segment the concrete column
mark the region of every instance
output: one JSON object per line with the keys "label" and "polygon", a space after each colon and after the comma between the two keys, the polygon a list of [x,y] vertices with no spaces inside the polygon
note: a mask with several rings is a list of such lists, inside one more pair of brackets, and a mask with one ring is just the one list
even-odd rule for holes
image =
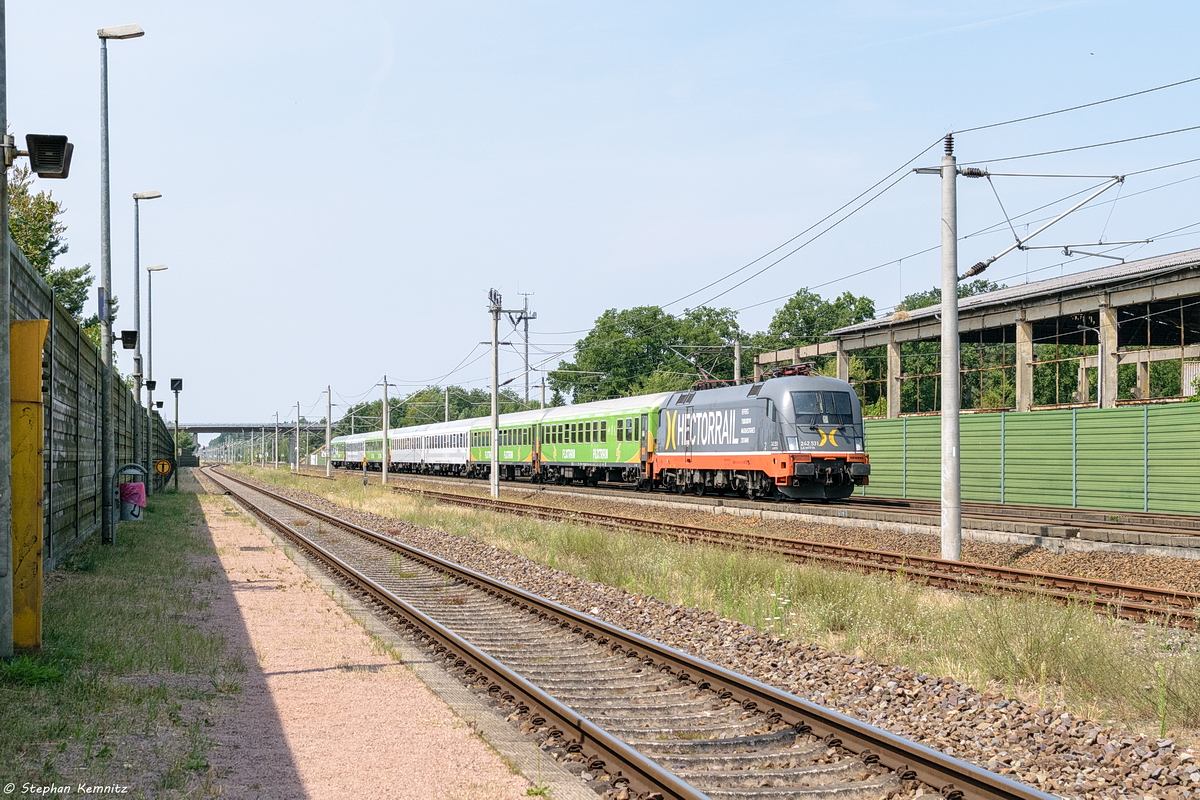
{"label": "concrete column", "polygon": [[1109,304],[1107,296],[1099,309],[1100,319],[1099,327],[1100,333],[1099,357],[1101,364],[1102,383],[1101,392],[1101,407],[1111,408],[1116,406],[1118,390],[1118,342],[1117,308]]}
{"label": "concrete column", "polygon": [[843,342],[839,339],[836,343],[836,377],[840,380],[845,381],[849,381],[850,373],[849,351],[845,349]]}
{"label": "concrete column", "polygon": [[1033,403],[1033,389],[1034,377],[1032,324],[1025,320],[1019,320],[1016,324],[1016,363],[1015,367],[1016,393],[1016,405],[1017,411],[1031,411]]}
{"label": "concrete column", "polygon": [[1139,399],[1149,399],[1151,394],[1150,377],[1150,363],[1148,351],[1142,351],[1139,355],[1139,360],[1137,364],[1137,384],[1139,395]]}
{"label": "concrete column", "polygon": [[1080,358],[1078,364],[1078,387],[1076,395],[1076,401],[1080,403],[1085,403],[1090,402],[1090,397],[1088,367],[1092,357],[1084,355]]}
{"label": "concrete column", "polygon": [[792,350],[791,362],[794,366],[803,362],[800,355],[800,348],[795,346]]}
{"label": "concrete column", "polygon": [[900,416],[901,406],[901,373],[900,344],[895,341],[895,335],[891,332],[887,346],[887,418],[896,418]]}
{"label": "concrete column", "polygon": [[757,382],[762,380],[763,372],[763,368],[756,358],[753,367],[753,376],[755,381]]}

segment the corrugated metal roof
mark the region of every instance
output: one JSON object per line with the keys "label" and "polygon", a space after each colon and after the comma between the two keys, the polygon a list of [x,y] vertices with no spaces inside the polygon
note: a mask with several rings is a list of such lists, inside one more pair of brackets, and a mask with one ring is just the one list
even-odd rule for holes
{"label": "corrugated metal roof", "polygon": [[[1091,270],[1001,289],[992,292],[959,299],[960,316],[964,316],[983,309],[1047,295],[1055,295],[1081,289],[1096,289],[1167,273],[1183,268],[1200,265],[1200,248],[1194,249]],[[940,304],[910,311],[907,319],[899,322],[888,316],[832,331],[834,335],[860,333],[933,316],[939,312]]]}

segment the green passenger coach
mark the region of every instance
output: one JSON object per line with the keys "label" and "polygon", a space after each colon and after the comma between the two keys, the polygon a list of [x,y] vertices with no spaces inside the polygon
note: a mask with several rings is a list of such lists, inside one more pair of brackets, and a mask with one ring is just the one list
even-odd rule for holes
{"label": "green passenger coach", "polygon": [[[502,480],[528,476],[536,482],[564,483],[577,480],[593,485],[600,481],[634,481],[641,477],[648,454],[653,451],[652,439],[658,424],[658,413],[666,394],[614,399],[564,407],[504,415],[499,432],[498,458]],[[491,461],[490,420],[480,419],[472,426],[470,456],[474,474],[487,474]]]}

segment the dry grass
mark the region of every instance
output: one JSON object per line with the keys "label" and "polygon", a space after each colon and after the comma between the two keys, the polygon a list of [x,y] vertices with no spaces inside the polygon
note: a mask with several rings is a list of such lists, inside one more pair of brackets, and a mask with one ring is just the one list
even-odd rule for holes
{"label": "dry grass", "polygon": [[14,661],[0,670],[0,784],[43,786],[89,784],[128,785],[130,797],[208,797],[220,794],[209,773],[207,729],[211,704],[222,695],[240,691],[245,665],[229,657],[224,635],[206,628],[207,605],[194,590],[211,579],[214,570],[196,557],[213,555],[212,543],[197,534],[199,510],[196,495],[162,492],[153,497],[144,521],[120,525],[115,546],[101,547],[96,536],[84,543],[48,580],[44,608],[44,649],[39,656]]}
{"label": "dry grass", "polygon": [[1134,625],[1095,613],[1087,604],[1059,605],[1036,599],[1005,596],[963,596],[926,588],[904,578],[840,572],[794,563],[772,555],[678,544],[646,534],[613,532],[572,524],[552,523],[439,505],[420,498],[346,480],[332,483],[252,469],[253,476],[311,491],[343,505],[481,540],[574,575],[677,604],[710,610],[775,635],[955,679],[1037,703],[1064,702],[1075,712],[1098,719],[1113,719],[1156,736],[1164,733],[1186,741],[1200,728],[1200,642],[1190,634],[1156,625]]}

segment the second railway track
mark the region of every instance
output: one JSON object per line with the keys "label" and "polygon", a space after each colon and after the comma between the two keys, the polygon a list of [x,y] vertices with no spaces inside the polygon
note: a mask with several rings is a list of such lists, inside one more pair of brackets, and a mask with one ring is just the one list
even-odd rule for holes
{"label": "second railway track", "polygon": [[581,763],[599,779],[593,786],[605,797],[753,800],[760,798],[809,800],[904,797],[934,790],[951,799],[1050,798],[1038,791],[541,598],[225,474],[206,473],[267,522],[390,612],[402,627],[421,638],[478,690],[514,707],[516,716],[556,757]]}
{"label": "second railway track", "polygon": [[898,573],[936,587],[973,592],[1020,592],[1064,602],[1086,602],[1122,618],[1143,621],[1156,618],[1184,628],[1196,628],[1200,611],[1200,594],[983,564],[949,561],[937,558],[760,534],[670,523],[657,520],[566,509],[527,503],[396,486],[393,491],[424,496],[441,503],[562,522],[573,522],[616,529],[644,531],[686,542],[710,544],[768,552],[845,569]]}

